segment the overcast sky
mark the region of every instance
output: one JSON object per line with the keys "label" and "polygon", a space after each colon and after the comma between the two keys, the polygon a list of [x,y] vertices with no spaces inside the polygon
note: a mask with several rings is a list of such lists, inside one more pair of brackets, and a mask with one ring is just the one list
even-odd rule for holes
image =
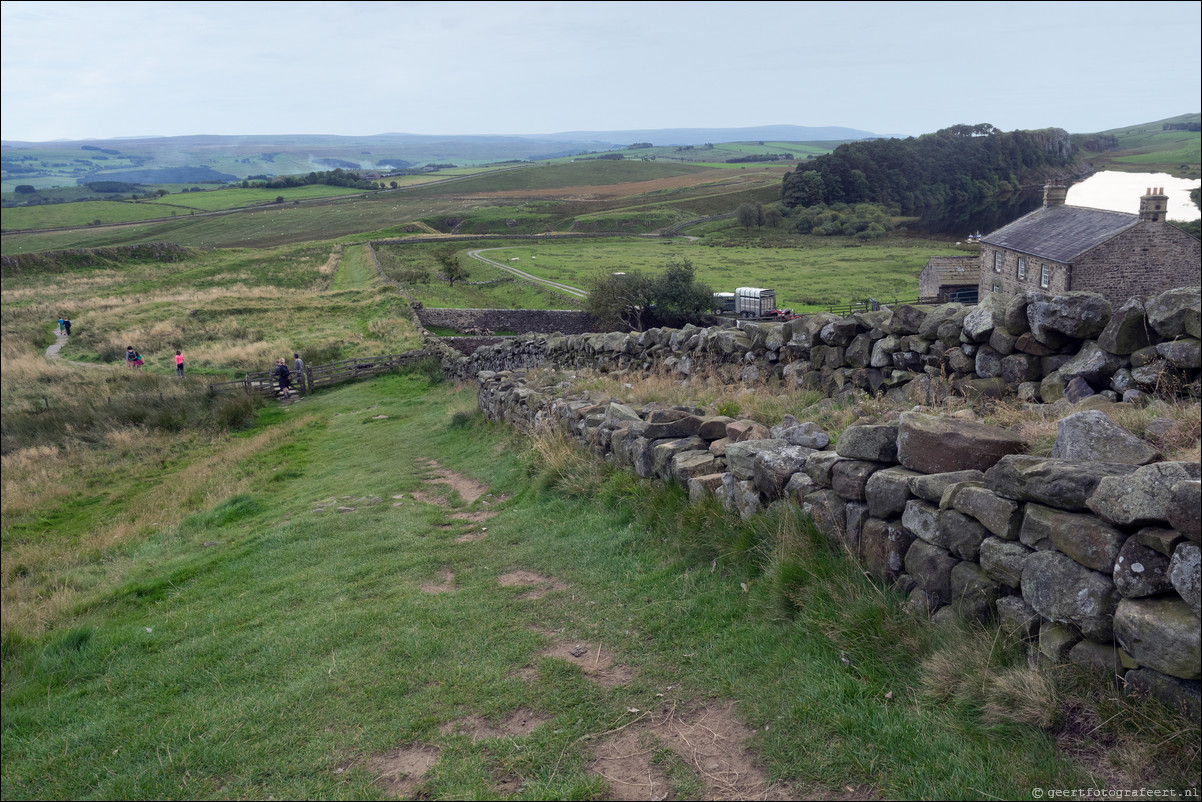
{"label": "overcast sky", "polygon": [[1081,134],[1200,111],[1202,2],[765,2],[28,2],[3,0],[0,137],[9,141],[205,134],[536,134],[575,131],[775,125],[844,126],[882,134],[916,135],[959,123],[989,122],[1005,130],[1056,126]]}

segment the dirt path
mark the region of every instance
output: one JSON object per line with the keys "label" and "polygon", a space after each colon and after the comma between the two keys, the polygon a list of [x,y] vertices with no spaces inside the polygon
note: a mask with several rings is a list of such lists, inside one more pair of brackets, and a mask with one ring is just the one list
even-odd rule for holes
{"label": "dirt path", "polygon": [[[69,340],[68,336],[56,330],[56,342],[46,349],[45,356],[49,359],[62,359],[60,352]],[[113,365],[106,365],[68,360],[64,360],[69,364],[88,367],[97,368],[112,369]]]}

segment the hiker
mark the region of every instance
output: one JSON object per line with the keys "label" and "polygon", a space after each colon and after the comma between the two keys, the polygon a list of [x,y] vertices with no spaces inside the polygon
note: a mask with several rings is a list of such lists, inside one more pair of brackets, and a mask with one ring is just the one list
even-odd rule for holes
{"label": "hiker", "polygon": [[293,370],[295,372],[304,373],[305,365],[302,359],[299,355],[299,353],[294,353],[294,357]]}
{"label": "hiker", "polygon": [[126,357],[127,365],[132,368],[140,370],[144,363],[139,353],[131,346],[127,346]]}
{"label": "hiker", "polygon": [[177,377],[183,377],[184,373],[184,358],[181,351],[177,349],[175,357]]}
{"label": "hiker", "polygon": [[276,378],[280,392],[286,400],[290,398],[291,390],[291,385],[290,372],[285,362],[285,358],[279,358],[276,366],[272,372]]}
{"label": "hiker", "polygon": [[71,322],[69,318],[63,318],[63,324],[65,335],[69,337],[71,332]]}
{"label": "hiker", "polygon": [[59,334],[63,335],[65,331],[64,324],[64,320],[61,316],[58,320],[58,324]]}

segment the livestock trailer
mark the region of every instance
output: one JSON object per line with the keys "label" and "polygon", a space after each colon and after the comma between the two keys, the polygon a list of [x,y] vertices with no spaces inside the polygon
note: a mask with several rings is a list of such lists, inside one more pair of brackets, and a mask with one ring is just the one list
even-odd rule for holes
{"label": "livestock trailer", "polygon": [[735,313],[742,318],[763,318],[770,317],[776,314],[776,298],[774,289],[740,287],[735,290]]}

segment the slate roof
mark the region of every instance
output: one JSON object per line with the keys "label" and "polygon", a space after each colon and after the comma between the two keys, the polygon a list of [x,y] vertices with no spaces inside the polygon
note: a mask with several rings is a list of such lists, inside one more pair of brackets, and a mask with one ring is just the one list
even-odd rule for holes
{"label": "slate roof", "polygon": [[1139,215],[1066,205],[1058,205],[1039,209],[981,238],[983,243],[1063,263],[1071,263],[1076,257],[1140,223]]}
{"label": "slate roof", "polygon": [[940,285],[949,284],[977,284],[979,280],[979,256],[969,257],[931,257],[928,262],[928,266],[934,271]]}

